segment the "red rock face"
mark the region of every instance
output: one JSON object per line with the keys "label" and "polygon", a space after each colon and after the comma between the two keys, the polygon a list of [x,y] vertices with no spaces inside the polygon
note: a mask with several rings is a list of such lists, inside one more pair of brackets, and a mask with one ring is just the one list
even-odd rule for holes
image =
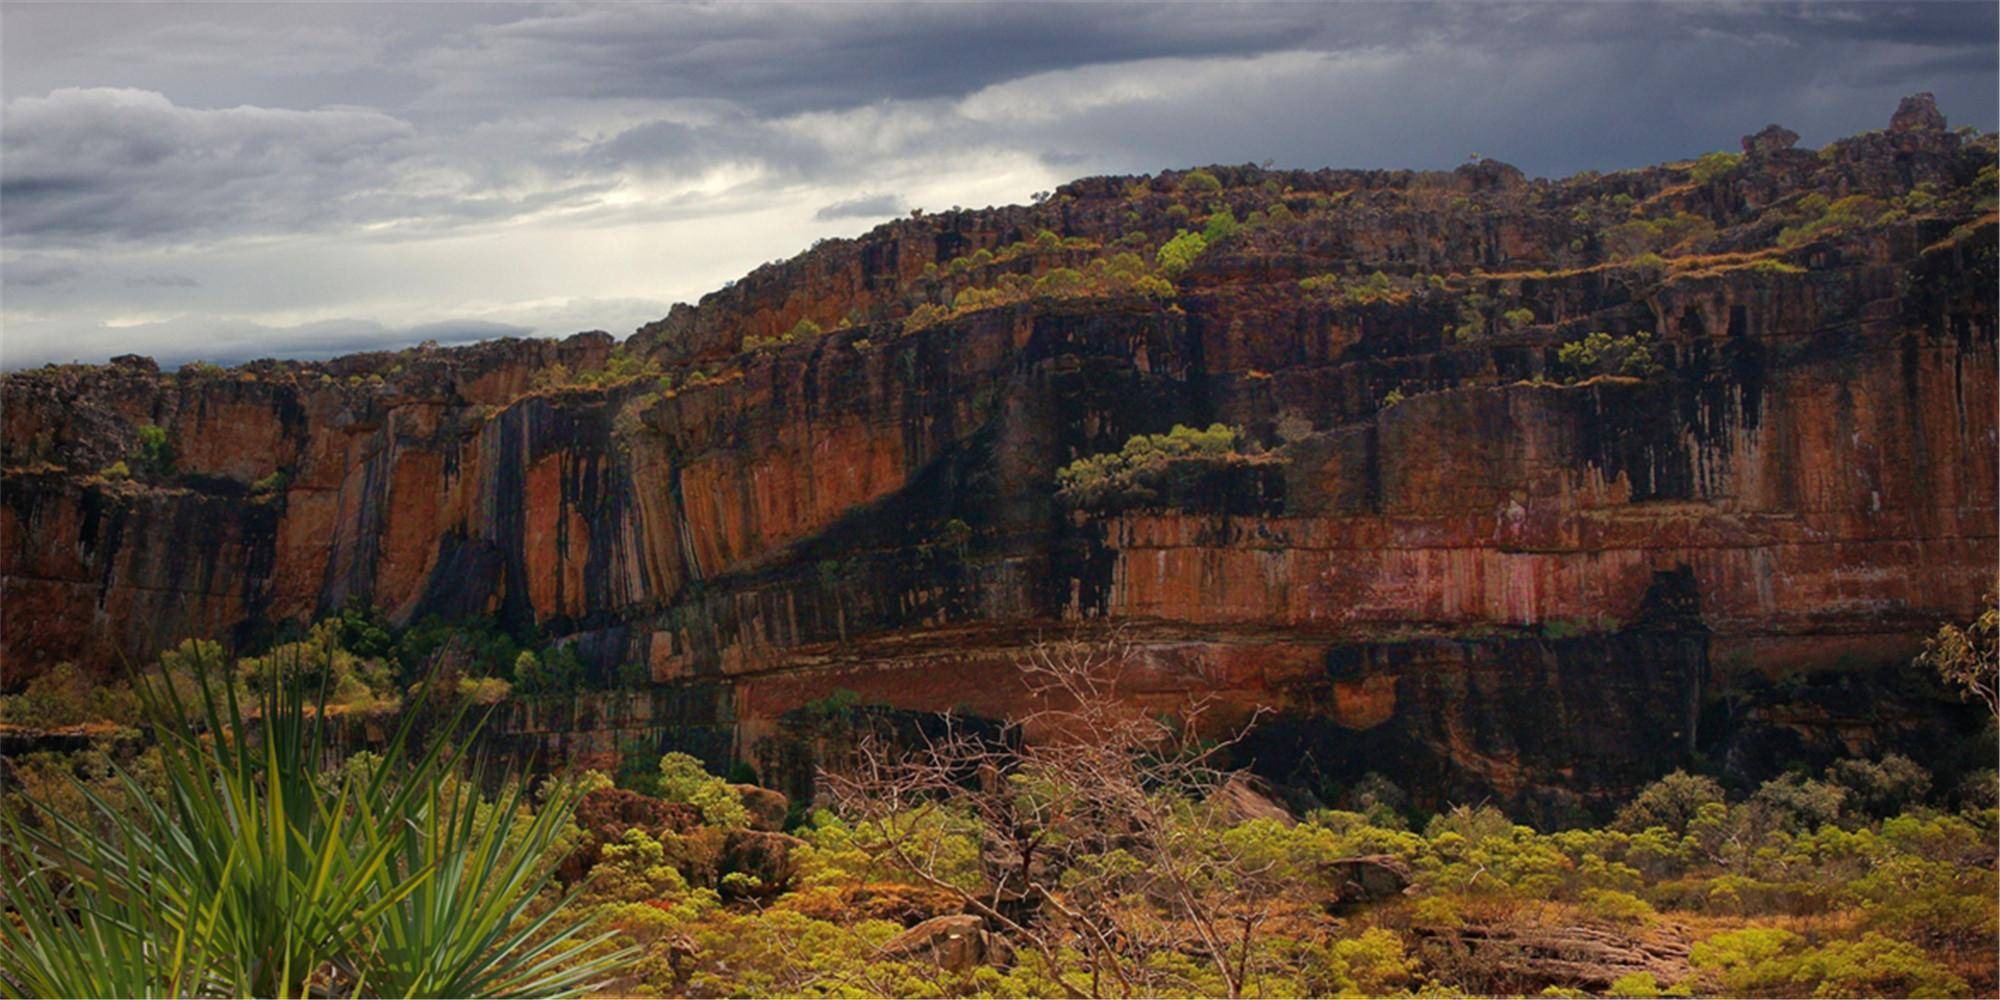
{"label": "red rock face", "polygon": [[[1012,664],[1023,642],[1076,625],[1120,624],[1147,651],[1134,702],[1168,709],[1191,691],[1216,695],[1227,719],[1276,710],[1371,753],[1434,751],[1438,786],[1520,794],[1564,780],[1563,755],[1625,752],[1594,737],[1547,743],[1527,720],[1482,719],[1463,699],[1571,704],[1576,729],[1593,713],[1648,725],[1642,706],[1666,704],[1656,739],[1580,782],[1608,790],[1688,744],[1712,663],[1726,676],[1904,657],[1939,620],[1970,617],[1995,580],[1996,404],[1993,215],[1941,210],[1830,233],[1777,254],[1763,213],[1814,192],[1899,199],[1920,183],[1961,191],[1991,155],[1910,115],[1908,130],[1851,139],[1825,157],[1769,143],[1722,180],[1693,184],[1682,167],[1532,185],[1503,164],[1438,174],[1218,170],[1238,216],[1293,202],[1309,221],[1250,229],[1206,253],[1169,301],[1128,296],[1023,300],[906,332],[900,319],[920,300],[942,305],[981,278],[936,264],[1052,231],[1104,249],[1126,235],[1155,246],[1183,224],[1176,178],[1082,180],[1038,206],[903,220],[772,267],[642,330],[623,350],[659,363],[680,388],[663,394],[654,375],[601,387],[538,388],[552,368],[604,369],[613,347],[605,335],[163,375],[137,364],[14,373],[6,382],[0,669],[11,686],[64,659],[108,669],[194,634],[240,639],[366,599],[396,618],[492,614],[572,640],[596,671],[642,662],[660,687],[642,711],[523,713],[520,737],[608,752],[618,731],[701,730],[746,755],[798,708],[842,690],[907,709],[1017,716],[1033,707]],[[1238,426],[1277,463],[1254,497],[1225,482],[1176,507],[1073,512],[1054,498],[1055,470],[1139,433],[1217,421]],[[1602,212],[1617,199],[1708,218],[1718,235],[1662,272],[1604,261]],[[1557,349],[1591,331],[1652,333],[1660,374],[1560,382]],[[1377,271],[1454,276],[1451,295],[1352,309],[1301,291],[1301,277]],[[98,470],[133,456],[142,424],[164,427],[176,455],[171,473],[108,481]],[[994,266],[1031,276],[1083,265],[1097,250],[1067,248]],[[805,318],[832,332],[745,353],[744,339],[781,336]],[[1660,624],[1663,579],[1681,611]],[[1487,303],[1460,335],[1470,294]]]}

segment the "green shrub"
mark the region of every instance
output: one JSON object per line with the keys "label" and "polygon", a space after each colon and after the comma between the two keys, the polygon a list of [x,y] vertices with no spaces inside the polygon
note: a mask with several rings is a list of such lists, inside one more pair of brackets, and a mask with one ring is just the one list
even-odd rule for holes
{"label": "green shrub", "polygon": [[1598,234],[1606,253],[1611,259],[1625,259],[1668,250],[1705,241],[1714,235],[1715,226],[1709,219],[1683,212],[1676,212],[1671,215],[1647,219],[1631,219],[1607,228]]}
{"label": "green shrub", "polygon": [[1203,431],[1177,424],[1166,434],[1131,436],[1120,450],[1077,459],[1057,472],[1058,495],[1066,501],[1084,507],[1120,498],[1143,501],[1158,498],[1157,490],[1182,463],[1210,464],[1235,456],[1240,433],[1237,429],[1216,423]]}
{"label": "green shrub", "polygon": [[175,459],[175,450],[165,429],[151,424],[146,424],[138,428],[138,446],[134,458],[135,464],[145,473],[151,475],[165,475],[171,473]]}
{"label": "green shrub", "polygon": [[583,671],[574,651],[568,646],[553,646],[538,654],[530,650],[520,651],[513,665],[513,687],[528,695],[559,695],[574,691],[582,678]]}
{"label": "green shrub", "polygon": [[1219,192],[1224,187],[1215,175],[1204,169],[1197,169],[1189,172],[1181,178],[1180,187],[1182,191],[1198,194]]}
{"label": "green shrub", "polygon": [[275,470],[268,475],[260,478],[252,483],[250,488],[253,495],[264,496],[282,493],[289,484],[289,475],[283,470]]}
{"label": "green shrub", "polygon": [[740,798],[724,780],[709,773],[698,759],[682,752],[670,752],[661,757],[659,763],[658,795],[665,800],[693,805],[700,809],[706,824],[724,829],[742,829],[749,825],[750,817]]}
{"label": "green shrub", "polygon": [[1205,241],[1211,245],[1235,235],[1242,227],[1228,207],[1220,205],[1212,211],[1205,224],[1202,235]]}
{"label": "green shrub", "polygon": [[1867,195],[1853,195],[1829,202],[1825,196],[1816,193],[1801,200],[1792,211],[1798,221],[1783,228],[1778,235],[1778,244],[1789,248],[1845,231],[1877,225],[1889,220],[1894,209],[1880,200]]}
{"label": "green shrub", "polygon": [[1319,275],[1299,280],[1300,291],[1338,306],[1349,307],[1368,306],[1378,304],[1400,305],[1411,301],[1423,286],[1417,278],[1392,277],[1379,270],[1367,276],[1352,279],[1336,274]]}
{"label": "green shrub", "polygon": [[17,694],[0,697],[0,722],[31,728],[51,728],[103,721],[128,724],[135,718],[137,704],[128,685],[122,682],[100,684],[80,670],[75,664],[64,662],[31,679]]}
{"label": "green shrub", "polygon": [[1695,968],[1716,974],[1726,990],[1737,995],[1770,994],[1831,997],[1865,995],[1961,997],[1967,993],[1967,983],[1926,956],[1916,945],[1870,932],[1858,940],[1835,940],[1817,948],[1808,948],[1803,937],[1778,928],[1754,927],[1718,934],[1696,944],[1689,955]]}
{"label": "green shrub", "polygon": [[1649,922],[1657,916],[1657,912],[1651,904],[1627,892],[1601,889],[1585,890],[1583,901],[1585,908],[1593,915],[1613,922],[1637,924]]}
{"label": "green shrub", "polygon": [[1557,364],[1565,372],[1565,381],[1572,382],[1598,375],[1614,375],[1644,377],[1658,374],[1664,369],[1654,358],[1651,345],[1651,334],[1645,333],[1616,336],[1601,331],[1588,334],[1582,341],[1568,342],[1557,350]]}
{"label": "green shrub", "polygon": [[1838,821],[1842,815],[1845,790],[1831,783],[1813,780],[1794,772],[1765,782],[1746,804],[1750,814],[1756,821],[1771,827],[1792,832],[1809,831]]}
{"label": "green shrub", "polygon": [[1704,155],[1697,159],[1690,169],[1690,179],[1696,183],[1706,185],[1735,171],[1741,164],[1743,158],[1742,154],[1722,151],[1715,151]]}
{"label": "green shrub", "polygon": [[1208,241],[1202,234],[1189,231],[1182,231],[1163,245],[1156,254],[1156,259],[1161,272],[1166,278],[1174,278],[1187,271],[1192,265],[1208,248]]}
{"label": "green shrub", "polygon": [[1931,787],[1932,780],[1929,771],[1901,754],[1890,753],[1875,761],[1850,759],[1837,761],[1825,771],[1827,782],[1844,790],[1844,804],[1850,810],[1877,819],[1890,817],[1922,804]]}

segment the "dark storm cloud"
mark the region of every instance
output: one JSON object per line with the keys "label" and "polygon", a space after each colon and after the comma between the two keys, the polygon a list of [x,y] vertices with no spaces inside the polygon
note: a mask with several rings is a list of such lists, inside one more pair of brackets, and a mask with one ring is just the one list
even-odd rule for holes
{"label": "dark storm cloud", "polygon": [[[1919,84],[1940,90],[1948,110],[1991,124],[1995,5],[611,5],[492,9],[429,39],[369,8],[354,23],[246,24],[227,8],[106,42],[104,73],[130,74],[133,59],[177,80],[206,62],[212,76],[262,79],[286,61],[333,80],[364,68],[424,81],[393,111],[335,104],[349,95],[330,85],[314,107],[192,106],[137,88],[67,87],[40,94],[7,93],[0,212],[15,239],[74,244],[302,233],[389,223],[421,229],[512,218],[584,204],[636,173],[685,179],[739,166],[765,183],[847,187],[885,159],[912,160],[1020,140],[1045,163],[1078,169],[1140,169],[1275,157],[1287,165],[1446,165],[1473,147],[1536,171],[1612,166],[1726,144],[1762,119],[1790,115],[1795,128],[1855,130],[1855,101],[1875,105]],[[1023,82],[1073,76],[1026,118],[994,100],[968,117],[957,102]],[[813,117],[878,110],[908,119],[869,138],[797,127]],[[1203,90],[1163,77],[1280,55],[1323,58],[1287,66],[1269,88],[1261,65],[1222,75]],[[308,8],[317,18],[348,16],[346,8]]]}
{"label": "dark storm cloud", "polygon": [[[648,99],[663,97],[725,99],[766,117],[885,101],[960,97],[989,85],[1047,71],[1166,58],[1214,58],[1284,51],[1354,52],[1439,44],[1502,52],[1602,43],[1652,44],[1679,36],[1809,46],[1821,43],[1903,44],[1957,49],[1965,61],[1989,57],[1995,28],[1994,4],[1847,4],[1554,4],[1063,4],[764,4],[696,6],[640,5],[568,8],[476,29],[433,52],[425,62],[455,99],[501,98]],[[1628,78],[1610,90],[1642,88],[1646,81]],[[1431,69],[1450,73],[1448,61]]]}
{"label": "dark storm cloud", "polygon": [[823,220],[858,218],[877,218],[898,215],[907,210],[899,196],[892,194],[874,194],[861,196],[829,204],[817,210],[813,218]]}
{"label": "dark storm cloud", "polygon": [[[1300,4],[1261,5],[889,4],[765,4],[639,5],[569,8],[479,29],[431,54],[424,64],[446,82],[444,90],[455,97],[527,95],[537,98],[644,99],[666,96],[724,98],[765,116],[838,108],[876,101],[956,96],[1005,79],[1078,65],[1149,58],[1245,54],[1285,47],[1326,29],[1324,13]],[[1347,15],[1353,27],[1403,20],[1373,8],[1356,8]]]}

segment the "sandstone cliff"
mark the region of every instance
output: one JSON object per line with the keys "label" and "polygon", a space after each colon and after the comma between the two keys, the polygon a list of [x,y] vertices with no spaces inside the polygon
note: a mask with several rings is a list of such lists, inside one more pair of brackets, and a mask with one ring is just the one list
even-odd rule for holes
{"label": "sandstone cliff", "polygon": [[[1025,698],[1009,664],[1022,642],[1072,626],[1119,626],[1146,650],[1141,700],[1208,691],[1239,715],[1272,708],[1268,755],[1354,772],[1393,762],[1439,797],[1616,795],[1698,748],[1704,703],[1747,678],[1902,659],[1939,619],[1968,617],[1995,583],[1996,447],[1994,144],[1900,111],[1892,127],[1806,152],[1781,128],[1744,139],[1745,155],[1550,182],[1489,161],[1446,173],[1261,170],[1249,167],[1077,181],[1037,205],[911,217],[762,269],[616,344],[605,334],[161,374],[141,358],[6,376],[0,666],[10,687],[64,659],[109,669],[195,633],[245,642],[360,599],[397,618],[492,614],[561,636],[600,674],[643,662],[656,685],[645,701],[608,715],[522,710],[523,732],[629,727],[680,738],[703,731],[745,756],[787,731],[787,713],[841,689],[905,709],[1015,714]],[[1218,422],[1239,427],[1264,466],[1161,502],[1076,508],[1055,496],[1057,469],[1140,434]],[[1649,336],[1656,367],[1597,373],[1562,351],[1594,332]],[[1154,274],[1159,247],[1204,224],[1218,238],[1181,273]]]}

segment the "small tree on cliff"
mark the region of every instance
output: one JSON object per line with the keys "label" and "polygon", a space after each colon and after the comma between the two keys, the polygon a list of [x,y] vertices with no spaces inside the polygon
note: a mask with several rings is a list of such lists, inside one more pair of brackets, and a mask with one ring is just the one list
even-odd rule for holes
{"label": "small tree on cliff", "polygon": [[1985,600],[1986,610],[1964,628],[1947,622],[1928,643],[1918,661],[1937,671],[1940,678],[1967,698],[1981,701],[2000,721],[2000,610],[1996,610],[1994,597],[1990,594]]}
{"label": "small tree on cliff", "polygon": [[[823,775],[839,808],[878,860],[960,900],[966,911],[983,917],[1034,955],[1060,988],[1081,996],[1162,995],[1187,991],[1193,974],[1235,997],[1255,988],[1259,934],[1300,879],[1252,837],[1229,832],[1228,804],[1214,793],[1230,779],[1215,758],[1235,737],[1209,742],[1197,737],[1210,702],[1193,696],[1171,717],[1154,715],[1134,704],[1128,681],[1139,665],[1129,643],[1114,641],[1036,643],[1019,664],[1038,709],[1021,720],[1033,742],[992,738],[946,720],[945,733],[904,748],[864,734],[847,768]],[[970,890],[935,847],[938,829],[976,829],[986,884],[981,891]],[[1168,954],[1191,957],[1198,973],[1151,959]]]}

